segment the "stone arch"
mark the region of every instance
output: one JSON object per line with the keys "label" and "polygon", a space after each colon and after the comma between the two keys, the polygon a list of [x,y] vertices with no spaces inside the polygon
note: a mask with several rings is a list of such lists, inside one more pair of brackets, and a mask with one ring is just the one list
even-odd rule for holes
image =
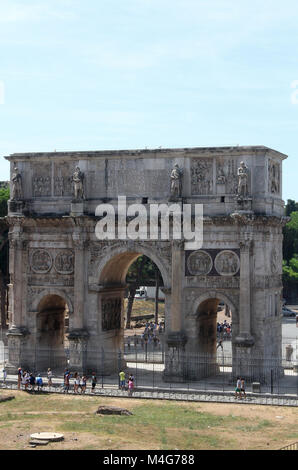
{"label": "stone arch", "polygon": [[206,292],[205,292],[196,298],[195,299],[193,303],[192,312],[193,315],[197,315],[196,314],[200,305],[201,304],[205,301],[209,299],[217,299],[221,300],[226,304],[228,305],[232,312],[232,315],[234,315],[234,318],[238,319],[238,308],[235,303],[231,300],[229,296],[224,293],[220,291],[214,290],[210,290]]}
{"label": "stone arch", "polygon": [[168,260],[163,256],[159,255],[154,248],[145,246],[140,244],[134,244],[133,250],[127,245],[119,246],[106,251],[105,257],[101,258],[96,268],[98,275],[99,283],[104,285],[108,282],[111,283],[124,285],[127,271],[132,262],[136,260],[139,256],[144,255],[151,259],[155,263],[159,270],[163,279],[164,287],[170,288],[171,284],[171,271]]}
{"label": "stone arch", "polygon": [[[233,333],[237,332],[237,324],[239,319],[237,299],[231,299],[231,295],[227,294],[221,290],[213,289],[209,289],[206,291],[196,295],[193,291],[191,304],[188,309],[190,313],[186,320],[185,326],[188,339],[186,346],[186,350],[191,353],[206,355],[211,358],[209,360],[216,362],[217,328],[216,330],[217,318],[217,308],[219,301],[223,301],[231,310],[233,321]],[[210,375],[211,371],[206,372],[202,372],[202,376],[206,375]],[[200,376],[201,372],[197,375]]]}
{"label": "stone arch", "polygon": [[57,369],[61,369],[65,366],[66,362],[65,341],[66,337],[66,318],[69,308],[73,311],[73,306],[68,296],[62,291],[55,289],[45,289],[34,299],[35,317],[35,361],[36,367],[40,370],[45,369],[49,367]]}
{"label": "stone arch", "polygon": [[39,306],[43,299],[47,296],[55,295],[61,297],[66,303],[68,307],[68,310],[69,314],[72,314],[74,309],[73,308],[73,303],[71,299],[68,294],[61,290],[53,288],[47,288],[49,289],[45,289],[35,296],[32,305],[32,312],[38,313],[39,309]]}

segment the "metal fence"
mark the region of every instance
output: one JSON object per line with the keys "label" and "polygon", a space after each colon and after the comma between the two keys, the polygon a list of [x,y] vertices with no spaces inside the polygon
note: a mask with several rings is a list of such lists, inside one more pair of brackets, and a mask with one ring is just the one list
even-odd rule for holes
{"label": "metal fence", "polygon": [[287,446],[281,448],[280,450],[293,450],[291,451],[296,450],[297,452],[298,448],[298,442],[291,444]]}
{"label": "metal fence", "polygon": [[[122,368],[127,374],[134,374],[135,387],[146,390],[162,390],[194,392],[234,392],[237,376],[241,376],[245,379],[247,391],[257,390],[261,393],[275,395],[287,395],[298,396],[298,369],[296,361],[288,361],[284,358],[270,358],[247,356],[234,357],[219,350],[217,356],[206,354],[181,354],[178,361],[169,353],[161,342],[160,344],[150,344],[144,345],[131,343],[129,347],[126,345],[123,351],[117,350],[78,351],[76,356],[68,350],[41,349],[31,350],[22,350],[22,360],[20,366],[35,374],[42,374],[45,378],[48,367],[52,369],[57,384],[63,385],[63,370],[69,367],[72,373],[87,374],[90,382],[91,373],[96,372],[99,388],[119,388],[119,373]],[[179,371],[174,379],[177,367]],[[1,367],[0,380],[3,375]],[[14,351],[9,351],[12,356]]]}

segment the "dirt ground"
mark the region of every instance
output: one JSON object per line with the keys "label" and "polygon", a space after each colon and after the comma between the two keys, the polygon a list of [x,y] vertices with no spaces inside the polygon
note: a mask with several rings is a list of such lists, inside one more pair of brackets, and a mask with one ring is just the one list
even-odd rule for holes
{"label": "dirt ground", "polygon": [[[63,442],[52,443],[46,446],[35,447],[36,450],[65,449],[146,450],[150,449],[191,450],[199,449],[214,450],[230,449],[237,450],[262,449],[275,450],[298,441],[298,408],[249,405],[242,403],[228,404],[177,402],[161,400],[144,400],[124,398],[115,398],[84,396],[72,396],[49,394],[34,395],[24,392],[14,392],[15,399],[8,402],[0,403],[0,449],[30,449],[29,438],[31,433],[50,431],[63,433],[65,438]],[[133,416],[100,416],[95,414],[99,405],[109,405],[123,407],[132,411]],[[10,391],[1,391],[2,396],[12,395]]]}

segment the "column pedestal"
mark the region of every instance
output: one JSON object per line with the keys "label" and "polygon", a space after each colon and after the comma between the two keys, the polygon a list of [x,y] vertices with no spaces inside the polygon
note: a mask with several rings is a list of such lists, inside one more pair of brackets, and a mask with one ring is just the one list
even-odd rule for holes
{"label": "column pedestal", "polygon": [[183,382],[185,379],[185,375],[184,371],[185,367],[185,354],[184,350],[187,339],[183,333],[172,332],[167,335],[166,340],[168,348],[167,350],[165,368],[163,378],[165,382]]}
{"label": "column pedestal", "polygon": [[83,374],[86,370],[87,345],[89,335],[87,331],[81,329],[77,329],[69,332],[68,336],[69,344],[69,368],[74,372],[76,371]]}
{"label": "column pedestal", "polygon": [[71,205],[70,215],[74,217],[78,216],[82,216],[84,213],[84,202],[82,201],[73,201],[72,200]]}
{"label": "column pedestal", "polygon": [[28,333],[25,329],[16,327],[17,326],[13,326],[8,330],[7,335],[8,350],[9,352],[8,363],[6,363],[6,369],[9,374],[16,374],[19,367],[25,368],[27,366],[26,361],[24,347],[24,338]]}
{"label": "column pedestal", "polygon": [[23,216],[24,202],[20,200],[9,200],[8,203],[8,214],[11,216]]}

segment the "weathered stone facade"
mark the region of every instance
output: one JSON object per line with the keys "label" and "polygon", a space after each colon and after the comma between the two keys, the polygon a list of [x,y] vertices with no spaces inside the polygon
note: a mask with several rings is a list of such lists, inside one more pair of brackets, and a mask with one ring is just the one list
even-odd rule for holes
{"label": "weathered stone facade", "polygon": [[[121,350],[123,346],[123,301],[126,273],[129,266],[140,254],[145,254],[155,262],[161,273],[164,285],[167,345],[165,380],[181,380],[188,374],[183,361],[186,354],[203,353],[214,355],[216,351],[216,315],[218,303],[223,300],[231,309],[233,324],[233,357],[281,358],[282,238],[283,215],[282,186],[282,162],[286,156],[274,150],[261,147],[202,148],[124,151],[14,154],[9,157],[12,175],[18,170],[18,187],[12,182],[11,194],[22,195],[9,201],[10,277],[10,328],[8,333],[11,367],[15,368],[22,364],[30,364],[33,352],[42,351],[42,341],[61,351],[61,313],[66,306],[69,316],[70,366],[83,369],[96,368],[96,350]],[[95,235],[96,205],[107,202],[117,208],[118,195],[125,195],[128,203],[168,203],[173,197],[180,204],[204,204],[204,236],[202,250],[190,250],[184,240],[98,240]],[[106,358],[105,363],[107,370],[117,367]]]}

